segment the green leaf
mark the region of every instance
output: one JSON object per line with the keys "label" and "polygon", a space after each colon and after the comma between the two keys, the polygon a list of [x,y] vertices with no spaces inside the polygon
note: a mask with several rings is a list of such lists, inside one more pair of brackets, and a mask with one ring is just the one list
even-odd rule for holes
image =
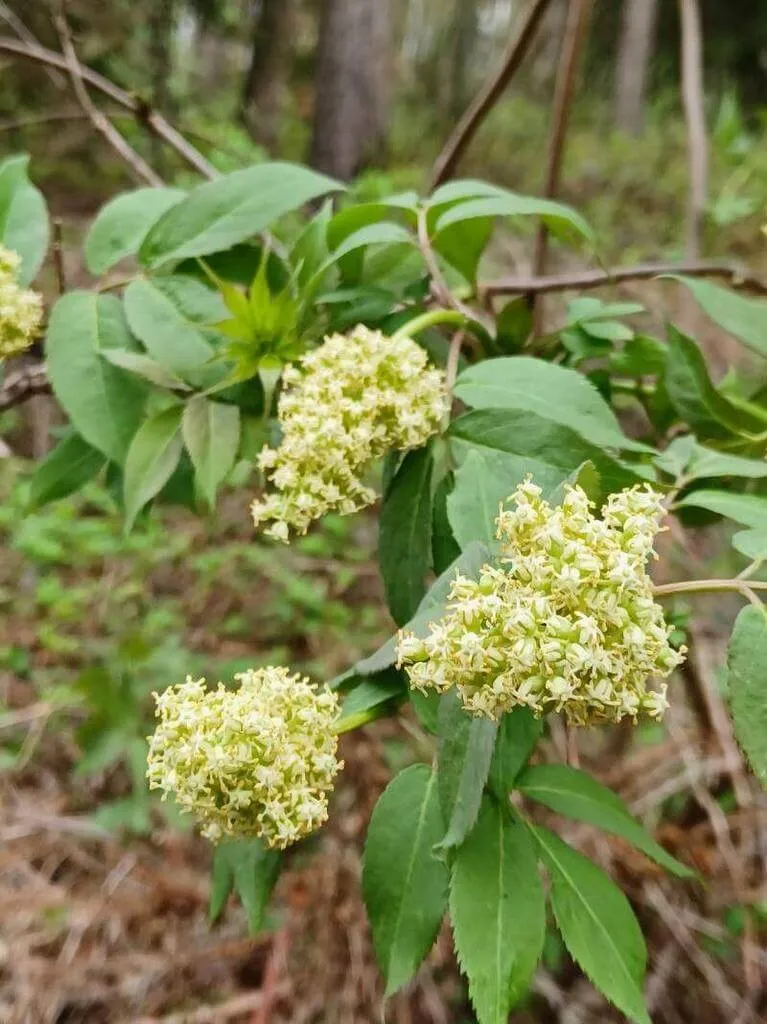
{"label": "green leaf", "polygon": [[55,394],[79,434],[90,444],[112,460],[121,463],[140,420],[146,395],[146,387],[134,377],[111,365],[100,356],[107,349],[129,349],[133,345],[120,301],[116,297],[75,290],[59,299],[54,306],[48,326],[46,349],[48,374]]}
{"label": "green leaf", "polygon": [[626,437],[611,409],[591,382],[577,371],[532,357],[517,356],[486,360],[467,369],[457,379],[455,391],[457,397],[473,408],[525,410],[570,428],[586,440],[598,446],[644,452],[651,451],[647,446]]}
{"label": "green leaf", "polygon": [[214,324],[226,317],[226,310],[220,296],[194,278],[182,276],[170,276],[161,278],[133,280],[124,295],[126,316],[131,330],[142,343],[151,357],[171,373],[189,377],[190,372],[197,371],[201,383],[200,370],[207,370],[209,377],[211,368],[205,366],[214,354],[211,338]]}
{"label": "green leaf", "polygon": [[209,912],[211,923],[218,919],[230,893],[234,890],[240,898],[247,914],[250,934],[256,934],[260,929],[265,909],[277,878],[280,864],[280,857],[278,851],[267,849],[259,839],[228,840],[221,841],[214,849]]}
{"label": "green leaf", "polygon": [[25,154],[8,157],[0,163],[0,242],[21,256],[19,283],[24,287],[33,281],[43,263],[48,248],[50,231],[47,207],[42,193],[30,182],[27,171],[30,156]]}
{"label": "green leaf", "polygon": [[542,951],[546,931],[545,898],[538,873],[536,852],[524,825],[513,820],[494,800],[485,798],[476,825],[456,854],[450,888],[450,913],[458,960],[469,981],[469,993],[480,1024],[506,1024],[510,1010],[527,991]]}
{"label": "green leaf", "polygon": [[731,433],[741,434],[745,430],[759,430],[763,425],[752,416],[737,408],[716,390],[710,379],[703,356],[695,342],[669,325],[669,343],[665,377],[665,386],[670,400],[677,414],[700,435],[711,437],[726,437]]}
{"label": "green leaf", "polygon": [[679,275],[664,275],[680,282],[688,288],[705,313],[717,324],[761,356],[767,356],[767,302],[743,297],[730,289],[716,285],[707,280]]}
{"label": "green leaf", "polygon": [[764,609],[748,606],[741,610],[735,622],[729,643],[727,656],[728,676],[728,695],[736,736],[753,770],[763,785],[767,789],[767,619]]}
{"label": "green leaf", "polygon": [[103,453],[95,449],[76,433],[71,430],[36,468],[30,484],[29,507],[34,510],[47,503],[67,496],[76,491],[99,473],[106,463]]}
{"label": "green leaf", "polygon": [[667,347],[665,343],[653,337],[641,334],[637,334],[625,343],[620,350],[611,352],[609,358],[609,367],[613,373],[637,377],[662,374],[665,368],[667,356]]}
{"label": "green leaf", "polygon": [[767,559],[767,526],[762,529],[751,529],[737,532],[731,539],[732,546],[738,551],[753,561],[762,561]]}
{"label": "green leaf", "polygon": [[633,471],[585,440],[569,428],[524,410],[478,409],[462,415],[452,422],[449,431],[450,436],[472,444],[482,453],[503,452],[525,458],[534,476],[536,467],[530,460],[561,470],[566,475],[575,471],[585,462],[591,461],[599,474],[606,494],[635,484],[639,479]]}
{"label": "green leaf", "polygon": [[396,623],[402,626],[414,615],[425,592],[425,579],[430,565],[432,520],[431,509],[431,484],[433,469],[433,458],[429,447],[408,452],[402,461],[385,495],[380,518],[379,549],[379,563],[389,608]]}
{"label": "green leaf", "polygon": [[380,798],[373,812],[366,838],[362,876],[363,894],[372,931],[375,952],[385,979],[387,997],[409,981],[432,946],[446,908],[448,883],[447,868],[433,856],[433,847],[441,837],[442,825],[435,776],[425,764],[408,767],[393,779]]}
{"label": "green leaf", "polygon": [[518,780],[517,786],[524,795],[559,813],[594,826],[624,839],[677,877],[695,877],[695,873],[671,855],[651,837],[635,819],[618,795],[587,774],[563,764],[534,765],[526,769]]}
{"label": "green leaf", "polygon": [[756,479],[767,477],[767,460],[747,458],[710,449],[698,443],[692,435],[686,435],[674,439],[664,451],[653,460],[659,468],[673,476],[683,475],[687,480],[725,476]]}
{"label": "green leaf", "polygon": [[352,718],[381,706],[383,712],[391,706],[398,703],[407,696],[407,684],[402,671],[391,667],[371,676],[361,678],[356,684],[352,681],[351,687],[345,683],[346,695],[343,702],[342,719]]}
{"label": "green leaf", "polygon": [[166,187],[137,189],[117,196],[103,206],[93,222],[87,234],[84,245],[85,262],[88,269],[93,275],[101,275],[124,258],[136,254],[150,228],[164,213],[185,197],[186,193],[180,189]]}
{"label": "green leaf", "polygon": [[507,303],[499,312],[496,318],[496,342],[501,350],[506,353],[514,353],[520,350],[531,334],[533,329],[533,316],[530,304],[524,296],[518,296]]}
{"label": "green leaf", "polygon": [[476,821],[489,771],[498,726],[496,722],[486,718],[469,715],[464,709],[456,693],[452,690],[441,697],[438,716],[438,734],[437,776],[441,811],[447,829],[439,845],[440,850],[460,846]]}
{"label": "green leaf", "polygon": [[190,390],[189,386],[180,378],[166,369],[149,357],[137,352],[121,349],[112,349],[101,352],[102,357],[112,364],[165,389],[186,391]]}
{"label": "green leaf", "polygon": [[642,989],[646,967],[647,951],[640,927],[627,899],[606,874],[589,860],[545,828],[537,827],[532,830],[551,878],[551,901],[554,915],[568,951],[598,989],[628,1017],[637,1024],[652,1024],[643,1000]]}
{"label": "green leaf", "polygon": [[171,260],[220,252],[256,235],[285,214],[320,196],[344,188],[338,182],[307,168],[292,163],[269,162],[233,172],[197,187],[188,196],[165,213],[150,230],[138,253],[141,261],[146,267],[156,267]]}
{"label": "green leaf", "polygon": [[535,717],[528,708],[516,707],[502,716],[499,726],[488,778],[488,784],[499,800],[505,803],[510,792],[515,788],[517,777],[534,751],[543,730],[543,719]]}
{"label": "green leaf", "polygon": [[461,549],[456,540],[449,520],[447,503],[454,484],[454,476],[452,472],[448,472],[440,481],[435,491],[434,497],[432,523],[432,564],[437,575],[443,572],[460,554]]}
{"label": "green leaf", "polygon": [[182,420],[182,433],[184,442],[192,461],[201,490],[210,507],[214,507],[218,488],[234,465],[240,438],[240,411],[238,406],[210,400],[201,395],[196,395],[185,404]]}
{"label": "green leaf", "polygon": [[182,451],[182,441],[180,433],[183,405],[175,404],[145,421],[138,430],[129,448],[126,460],[124,478],[124,493],[126,530],[130,530],[138,513],[162,488],[168,481],[177,465]]}
{"label": "green leaf", "polygon": [[702,508],[723,516],[743,525],[756,529],[767,529],[767,498],[754,495],[735,494],[725,491],[703,489],[690,492],[676,502],[676,506]]}
{"label": "green leaf", "polygon": [[440,230],[432,240],[433,249],[448,263],[460,273],[465,280],[471,284],[475,283],[480,260],[492,233],[494,225],[492,217],[478,217],[457,222]]}
{"label": "green leaf", "polygon": [[[517,194],[483,182],[461,182],[473,189],[473,196],[453,205],[438,217],[436,224],[437,233],[452,225],[468,219],[503,216],[518,217],[540,217],[553,233],[561,237],[593,240],[593,234],[587,222],[577,213],[565,205],[549,200]],[[445,201],[446,192],[434,193],[429,204],[434,206]]]}
{"label": "green leaf", "polygon": [[[441,615],[447,603],[449,591],[457,573],[470,578],[476,578],[483,564],[489,561],[491,556],[489,551],[482,543],[475,542],[466,549],[447,570],[442,573],[425,595],[412,619],[408,622],[405,628],[420,637],[427,636],[429,624]],[[354,675],[370,675],[380,671],[394,664],[396,660],[397,637],[394,636],[372,654],[358,661],[355,665],[333,681],[334,685],[339,686]]]}

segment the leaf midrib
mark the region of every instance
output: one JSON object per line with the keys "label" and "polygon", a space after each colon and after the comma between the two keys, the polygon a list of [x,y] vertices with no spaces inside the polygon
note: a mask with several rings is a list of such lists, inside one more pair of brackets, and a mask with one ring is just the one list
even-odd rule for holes
{"label": "leaf midrib", "polygon": [[573,880],[570,874],[553,851],[543,835],[536,830],[536,837],[546,849],[549,856],[555,864],[557,869],[577,896],[579,901],[586,909],[588,914],[597,926],[599,931],[606,937],[608,944],[615,952],[618,962],[628,978],[633,988],[639,993],[639,989],[637,983],[631,974],[618,947],[614,943],[610,934],[592,908],[582,895],[580,889]]}

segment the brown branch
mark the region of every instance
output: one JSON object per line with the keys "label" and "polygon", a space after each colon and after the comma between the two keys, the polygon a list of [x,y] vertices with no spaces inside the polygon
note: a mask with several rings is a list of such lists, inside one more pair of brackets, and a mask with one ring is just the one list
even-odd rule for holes
{"label": "brown branch", "polygon": [[[133,114],[146,129],[167,143],[191,166],[209,181],[219,176],[216,170],[197,149],[193,146],[159,113],[146,107],[130,94],[103,76],[80,64],[79,68],[82,79],[85,83],[112,100],[119,106]],[[36,46],[5,37],[0,37],[0,53],[5,53],[65,71],[69,70],[67,62],[62,55],[41,46]]]}
{"label": "brown branch", "polygon": [[434,164],[431,183],[432,190],[453,176],[456,166],[479,128],[521,65],[529,49],[538,27],[549,5],[551,0],[530,0],[529,6],[519,19],[519,27],[507,46],[500,68],[484,85],[461,118],[448,139]]}
{"label": "brown branch", "polygon": [[[585,42],[592,0],[570,0],[559,68],[556,81],[547,162],[546,180],[543,195],[551,200],[558,195],[561,166],[570,114],[575,90],[576,75],[580,56]],[[537,232],[532,266],[535,275],[543,274],[545,266],[548,233],[545,224],[541,223]]]}
{"label": "brown branch", "polygon": [[685,253],[689,258],[697,258],[700,250],[700,235],[707,198],[708,161],[704,105],[702,58],[702,36],[698,0],[679,0],[681,32],[682,96],[688,136],[688,150],[690,189]]}
{"label": "brown branch", "polygon": [[93,102],[84,81],[81,65],[75,51],[70,30],[64,12],[65,0],[60,0],[51,14],[56,28],[74,92],[79,103],[94,127],[112,147],[139,180],[151,186],[163,186],[163,180],[157,173],[126,140],[97,106]]}
{"label": "brown branch", "polygon": [[48,379],[45,364],[38,363],[25,366],[8,374],[0,385],[0,414],[20,404],[37,395],[50,393],[51,389]]}
{"label": "brown branch", "polygon": [[64,254],[62,234],[62,222],[60,218],[53,219],[53,243],[52,247],[54,267],[55,269],[59,297],[66,292],[67,284],[64,259]]}
{"label": "brown branch", "polygon": [[767,280],[756,275],[746,267],[731,262],[707,261],[684,261],[675,263],[649,263],[623,267],[616,267],[605,270],[589,269],[556,275],[502,278],[481,285],[479,291],[486,297],[509,294],[544,294],[560,292],[572,289],[584,290],[636,280],[649,279],[666,274],[679,274],[695,277],[725,277],[732,287],[763,293],[767,293]]}

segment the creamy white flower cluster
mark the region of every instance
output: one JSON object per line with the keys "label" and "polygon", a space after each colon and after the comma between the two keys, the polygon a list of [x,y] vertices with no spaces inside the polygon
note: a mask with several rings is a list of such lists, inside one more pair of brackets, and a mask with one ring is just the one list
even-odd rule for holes
{"label": "creamy white flower cluster", "polygon": [[21,260],[19,254],[0,244],[0,359],[15,355],[31,345],[38,333],[42,322],[43,312],[42,297],[34,291],[21,288],[17,279]]}
{"label": "creamy white flower cluster", "polygon": [[326,688],[318,688],[282,667],[268,667],[236,675],[240,687],[232,692],[219,683],[216,690],[206,690],[204,678],[172,686],[156,698],[157,729],[149,739],[148,772],[150,788],[162,788],[164,800],[171,792],[183,811],[193,813],[202,825],[201,833],[215,843],[224,837],[260,837],[269,847],[284,848],[316,830],[327,819],[327,794],[333,787],[334,777],[343,766],[336,758],[337,740],[334,727],[338,714],[338,697]]}
{"label": "creamy white flower cluster", "polygon": [[322,345],[283,372],[283,390],[277,407],[283,435],[278,449],[264,447],[258,461],[277,491],[251,504],[255,526],[271,522],[265,533],[287,542],[290,528],[303,535],[312,521],[333,510],[346,515],[374,502],[376,495],[360,478],[371,461],[392,449],[406,450],[419,447],[437,431],[448,406],[443,372],[429,367],[425,351],[409,338],[393,339],[359,325],[348,335],[327,336]]}
{"label": "creamy white flower cluster", "polygon": [[501,509],[496,522],[501,548],[501,567],[484,566],[477,581],[458,576],[453,583],[447,612],[423,640],[405,632],[399,636],[398,657],[415,689],[442,692],[456,686],[467,712],[492,718],[523,704],[538,714],[556,710],[578,725],[635,718],[640,712],[659,718],[668,706],[665,683],[657,693],[645,687],[649,676],[667,677],[683,660],[683,651],[673,650],[661,607],[654,601],[652,583],[645,568],[663,512],[660,497],[648,487],[636,487],[609,496],[600,519],[580,487],[568,488],[561,506],[553,508],[541,497],[541,489],[528,480],[513,493],[514,509]]}

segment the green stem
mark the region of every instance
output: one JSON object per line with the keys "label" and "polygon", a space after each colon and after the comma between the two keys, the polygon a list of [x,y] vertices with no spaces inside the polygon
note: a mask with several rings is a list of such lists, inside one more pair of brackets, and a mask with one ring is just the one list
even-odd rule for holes
{"label": "green stem", "polygon": [[391,340],[396,341],[406,338],[411,338],[430,327],[442,324],[451,324],[461,327],[467,325],[468,319],[466,315],[456,310],[435,309],[424,313],[408,321],[393,334]]}
{"label": "green stem", "polygon": [[747,589],[752,591],[757,590],[767,590],[767,581],[753,581],[749,580],[747,584],[743,579],[705,579],[701,580],[684,581],[654,586],[654,592],[656,596],[661,596],[679,593],[712,592],[730,591],[743,593]]}
{"label": "green stem", "polygon": [[350,732],[379,718],[384,716],[389,708],[385,705],[377,705],[371,708],[339,718],[335,725],[335,734],[340,735]]}

